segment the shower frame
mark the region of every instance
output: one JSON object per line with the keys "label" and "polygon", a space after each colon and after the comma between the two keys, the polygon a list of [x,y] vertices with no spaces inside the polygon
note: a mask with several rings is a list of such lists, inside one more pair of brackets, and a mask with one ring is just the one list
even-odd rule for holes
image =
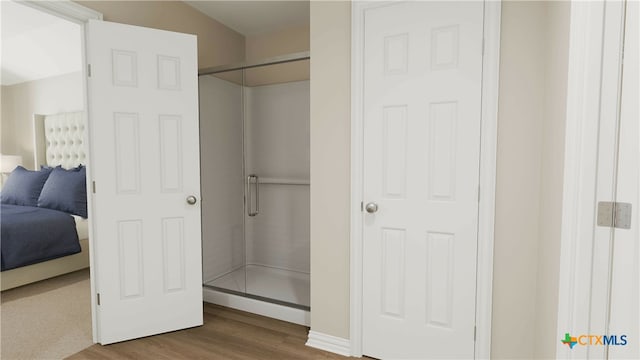
{"label": "shower frame", "polygon": [[199,76],[206,75],[211,75],[224,72],[236,71],[271,65],[281,64],[305,60],[310,60],[310,51],[301,52],[283,55],[269,58],[253,62],[246,62],[212,67],[200,69],[198,73]]}
{"label": "shower frame", "polygon": [[[302,305],[249,293],[245,288],[244,292],[231,290],[209,285],[203,284],[204,301],[279,319],[308,326],[310,325],[310,307]],[[272,65],[291,63],[310,59],[310,52],[306,51],[278,56],[256,61],[231,64],[199,69],[198,76],[211,75],[236,71],[242,71],[242,82],[245,82],[244,70]],[[302,182],[276,178],[265,178],[260,180],[260,184],[310,185],[310,182]],[[251,209],[251,204],[247,203],[250,199],[246,197],[252,184],[250,179],[245,189],[245,207]],[[256,189],[257,187],[257,176],[244,174],[244,177],[256,177]],[[247,170],[245,162],[243,155],[243,169]],[[245,120],[243,120],[243,134],[245,131]],[[253,216],[258,214],[257,210],[254,215],[250,213],[244,215]],[[245,147],[245,140],[243,136],[243,150]],[[246,230],[246,217],[243,226]],[[246,234],[242,236],[246,240]]]}

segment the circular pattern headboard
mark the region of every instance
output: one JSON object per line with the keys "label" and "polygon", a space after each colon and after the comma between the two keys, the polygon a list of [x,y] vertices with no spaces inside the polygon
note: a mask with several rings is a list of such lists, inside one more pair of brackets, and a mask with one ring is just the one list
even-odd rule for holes
{"label": "circular pattern headboard", "polygon": [[84,113],[80,111],[48,115],[34,115],[35,139],[35,154],[36,166],[45,165],[53,167],[60,165],[66,169],[73,168],[86,163],[85,138],[85,130]]}

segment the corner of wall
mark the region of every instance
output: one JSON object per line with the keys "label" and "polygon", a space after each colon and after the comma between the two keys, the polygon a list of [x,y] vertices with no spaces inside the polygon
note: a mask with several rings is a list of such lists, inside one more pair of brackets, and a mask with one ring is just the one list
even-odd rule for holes
{"label": "corner of wall", "polygon": [[493,302],[491,356],[498,359],[515,358],[533,358],[535,345],[531,339],[535,338],[537,276],[539,235],[542,122],[544,115],[544,53],[546,46],[542,30],[545,17],[544,4],[537,2],[506,2],[502,3],[500,71],[495,217]]}
{"label": "corner of wall", "polygon": [[539,227],[538,266],[536,296],[536,313],[534,358],[554,358],[556,353],[557,335],[557,319],[559,288],[561,221],[562,213],[565,130],[566,116],[566,101],[568,74],[570,16],[571,6],[569,1],[545,2],[546,12],[546,25],[544,29],[546,41],[544,80],[545,78],[545,90],[543,126],[541,149],[541,173],[540,190],[541,200],[539,212]]}
{"label": "corner of wall", "polygon": [[344,339],[349,338],[350,318],[350,160],[351,106],[350,85],[351,73],[351,1],[312,1],[310,5],[310,47],[312,55],[311,68],[311,265],[311,329],[315,332],[329,335]]}

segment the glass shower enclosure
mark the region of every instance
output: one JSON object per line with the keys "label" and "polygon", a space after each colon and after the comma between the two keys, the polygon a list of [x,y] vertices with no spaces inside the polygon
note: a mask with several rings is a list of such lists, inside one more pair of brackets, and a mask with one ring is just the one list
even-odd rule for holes
{"label": "glass shower enclosure", "polygon": [[302,309],[309,310],[309,210],[309,56],[298,55],[264,63],[225,67],[207,71],[199,77],[200,100],[201,168],[203,243],[203,276],[204,286],[220,291]]}

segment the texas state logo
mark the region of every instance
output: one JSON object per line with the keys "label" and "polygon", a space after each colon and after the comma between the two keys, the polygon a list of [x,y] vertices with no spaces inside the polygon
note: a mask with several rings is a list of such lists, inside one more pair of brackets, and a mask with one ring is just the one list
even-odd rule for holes
{"label": "texas state logo", "polygon": [[577,336],[571,336],[570,333],[565,333],[564,339],[561,339],[561,343],[566,345],[572,350],[576,345],[585,346],[604,346],[608,345],[613,346],[627,346],[627,334],[619,335],[600,335],[584,334]]}
{"label": "texas state logo", "polygon": [[570,333],[565,333],[565,338],[561,340],[562,343],[568,345],[572,350],[577,343],[577,339],[576,337],[572,337],[571,338]]}

